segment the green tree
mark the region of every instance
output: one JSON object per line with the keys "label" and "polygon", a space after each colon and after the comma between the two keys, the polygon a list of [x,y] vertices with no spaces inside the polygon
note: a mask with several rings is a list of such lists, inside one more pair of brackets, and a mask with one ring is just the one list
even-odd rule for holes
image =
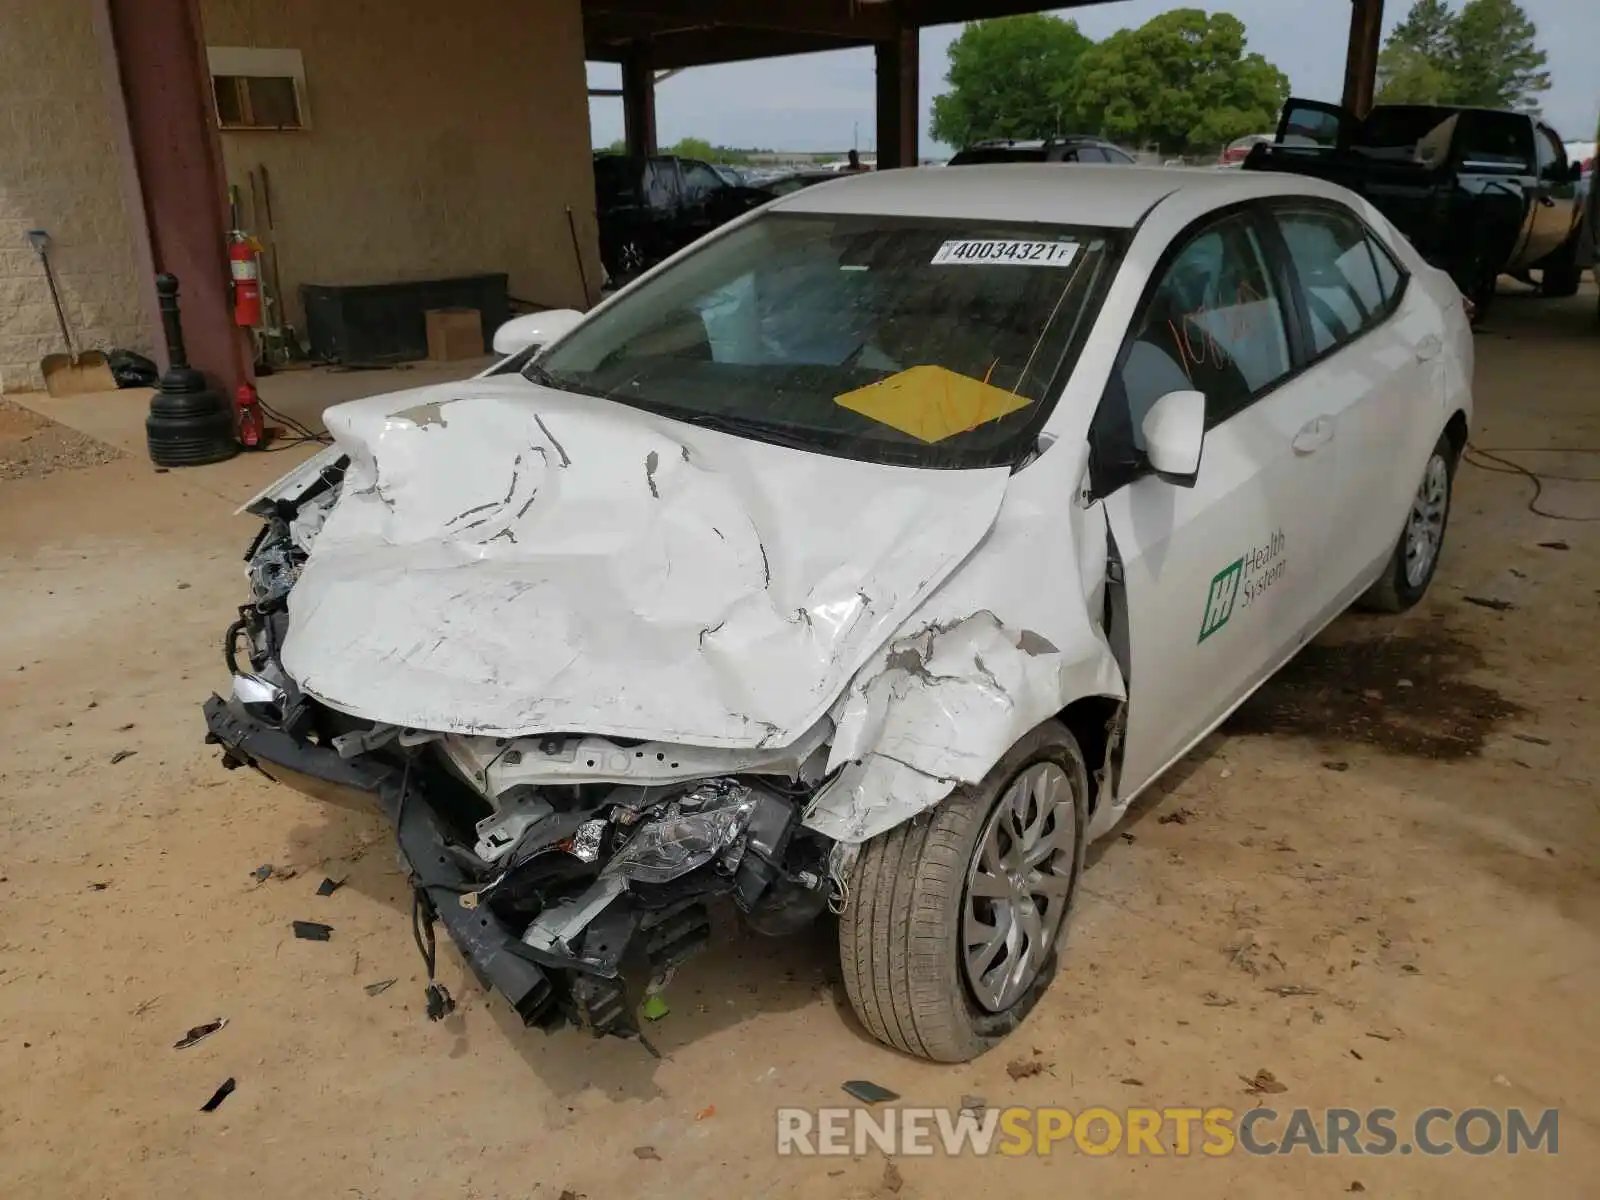
{"label": "green tree", "polygon": [[1515,0],[1468,0],[1455,22],[1449,40],[1450,67],[1454,78],[1453,101],[1468,105],[1538,111],[1539,96],[1551,87],[1546,53],[1537,46],[1537,27]]}
{"label": "green tree", "polygon": [[1389,103],[1453,103],[1486,107],[1537,110],[1539,96],[1550,88],[1546,53],[1537,46],[1535,25],[1515,0],[1469,0],[1457,14],[1442,0],[1417,0],[1399,26],[1390,34],[1380,55],[1378,100]]}
{"label": "green tree", "polygon": [[948,49],[948,92],[933,98],[930,132],[935,139],[958,148],[986,138],[1040,138],[1064,131],[1073,114],[1067,90],[1079,59],[1093,44],[1072,21],[1036,14],[970,22]]}
{"label": "green tree", "polygon": [[684,137],[672,146],[664,148],[663,152],[683,157],[696,159],[706,162],[737,164],[748,161],[748,155],[740,151],[725,147],[715,146],[705,139],[694,137]]}
{"label": "green tree", "polygon": [[1451,100],[1455,85],[1450,63],[1450,48],[1457,18],[1444,0],[1417,0],[1388,38],[1379,56],[1377,100],[1386,103],[1443,103]]}
{"label": "green tree", "polygon": [[626,154],[627,150],[625,139],[619,138],[603,147],[596,148],[598,153],[613,154],[619,155]]}
{"label": "green tree", "polygon": [[1455,81],[1447,63],[1410,46],[1400,45],[1386,45],[1379,56],[1377,99],[1382,104],[1438,104],[1450,102],[1454,95]]}
{"label": "green tree", "polygon": [[1071,98],[1081,126],[1130,145],[1156,144],[1163,153],[1208,152],[1244,134],[1272,129],[1290,89],[1286,75],[1258,53],[1247,53],[1245,25],[1230,13],[1207,14],[1199,9],[1177,9],[1157,16],[1138,29],[1120,31],[1083,54],[1074,78],[1064,91]]}

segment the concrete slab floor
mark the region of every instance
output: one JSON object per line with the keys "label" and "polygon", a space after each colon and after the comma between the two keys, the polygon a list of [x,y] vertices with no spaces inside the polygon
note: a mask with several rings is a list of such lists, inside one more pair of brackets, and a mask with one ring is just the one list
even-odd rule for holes
{"label": "concrete slab floor", "polygon": [[[497,360],[494,355],[479,358],[446,363],[424,361],[378,370],[351,370],[323,367],[283,370],[258,380],[258,393],[266,405],[320,433],[324,410],[345,401],[388,392],[458,380],[476,374]],[[42,391],[6,394],[7,399],[87,435],[144,458],[146,451],[144,423],[151,395],[150,389],[130,389],[57,398]]]}
{"label": "concrete slab floor", "polygon": [[[160,475],[137,457],[0,484],[0,1128],[0,1195],[231,1195],[337,1196],[934,1198],[1078,1194],[1122,1198],[1372,1195],[1453,1199],[1592,1196],[1599,1175],[1600,961],[1600,691],[1594,669],[1600,637],[1600,338],[1593,291],[1568,302],[1506,300],[1479,339],[1477,443],[1548,475],[1538,517],[1526,478],[1463,466],[1441,572],[1423,605],[1401,618],[1344,616],[1231,723],[1196,750],[1091,857],[1061,973],[1033,1015],[1000,1050],[963,1067],[937,1067],[895,1055],[864,1037],[841,994],[829,931],[769,942],[724,919],[713,950],[681,971],[666,993],[673,1011],[651,1028],[659,1059],[630,1044],[530,1031],[472,984],[446,938],[440,974],[461,1005],[443,1024],[428,1023],[391,829],[373,814],[330,807],[243,771],[224,772],[202,740],[198,703],[225,682],[219,637],[244,592],[240,554],[255,528],[227,502],[253,472],[277,472],[289,453]],[[1395,1108],[1401,1130],[1426,1107],[1560,1110],[1559,1155],[1085,1155],[1069,1137],[1050,1154],[994,1159],[857,1156],[778,1160],[774,1109],[848,1104],[843,1080],[873,1079],[917,1106],[1004,1105],[1272,1107],[1271,1141],[1296,1107]],[[172,1048],[187,1028],[225,1015],[230,1025],[191,1049]],[[294,940],[293,919],[331,923],[329,943]],[[1265,1068],[1285,1090],[1256,1096],[1243,1083]],[[197,1110],[226,1078],[238,1088],[214,1114]],[[323,875],[346,880],[331,897],[314,894]],[[1468,602],[1484,595],[1511,601],[1505,612]],[[282,870],[260,885],[250,873],[265,862]]]}

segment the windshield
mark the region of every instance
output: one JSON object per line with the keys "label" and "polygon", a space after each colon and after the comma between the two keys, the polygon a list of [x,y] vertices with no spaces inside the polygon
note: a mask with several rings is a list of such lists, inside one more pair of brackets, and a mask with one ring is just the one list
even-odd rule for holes
{"label": "windshield", "polygon": [[1121,249],[1117,233],[1102,229],[858,215],[767,214],[712,239],[666,271],[628,290],[525,370],[536,381],[759,439],[855,458],[937,467],[969,467],[1016,461],[1070,371]]}

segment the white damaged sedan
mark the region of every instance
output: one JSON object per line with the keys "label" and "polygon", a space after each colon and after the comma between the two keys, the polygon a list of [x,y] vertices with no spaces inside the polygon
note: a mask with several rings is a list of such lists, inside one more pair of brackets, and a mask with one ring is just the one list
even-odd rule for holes
{"label": "white damaged sedan", "polygon": [[[210,738],[241,763],[317,795],[375,801],[397,828],[431,980],[433,920],[442,920],[473,970],[531,1023],[571,1020],[597,1032],[636,1034],[638,1004],[708,938],[708,903],[726,896],[754,928],[777,935],[837,913],[844,983],[865,1027],[891,1046],[942,1062],[973,1058],[1017,1027],[1051,980],[1090,841],[1112,829],[1131,801],[1352,601],[1395,612],[1419,601],[1437,568],[1471,407],[1472,346],[1461,296],[1370,205],[1337,187],[1294,176],[1109,168],[997,167],[865,174],[793,193],[701,240],[582,318],[545,314],[554,342],[476,380],[359,400],[325,414],[336,443],[248,506],[266,521],[248,554],[251,595],[226,638],[233,691],[206,704]],[[452,1003],[433,983],[430,1014]]]}

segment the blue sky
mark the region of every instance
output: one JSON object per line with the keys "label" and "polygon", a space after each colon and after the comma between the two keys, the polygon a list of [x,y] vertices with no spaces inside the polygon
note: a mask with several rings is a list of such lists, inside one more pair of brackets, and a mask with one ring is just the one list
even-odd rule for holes
{"label": "blue sky", "polygon": [[[658,131],[663,145],[685,136],[702,136],[717,144],[804,150],[842,150],[856,142],[864,151],[875,147],[873,57],[869,50],[851,50],[689,70],[659,85],[657,96]],[[1341,90],[1350,6],[1348,0],[1236,0],[1218,5],[1201,1],[1193,6],[1232,12],[1246,23],[1251,47],[1286,71],[1297,94],[1336,100]],[[1545,115],[1566,140],[1592,137],[1600,107],[1600,0],[1521,0],[1538,27],[1540,43],[1548,53],[1553,86],[1543,101]],[[1179,4],[1172,0],[1119,0],[1065,12],[1096,40],[1124,27],[1135,26]],[[924,29],[921,38],[921,84],[923,153],[939,152],[926,134],[930,97],[945,89],[946,48],[961,29],[958,25]],[[620,100],[599,97],[591,101],[593,144],[602,146],[623,135]],[[604,64],[589,65],[593,86],[617,86],[617,68]],[[1410,0],[1387,0],[1385,32],[1403,17]]]}

